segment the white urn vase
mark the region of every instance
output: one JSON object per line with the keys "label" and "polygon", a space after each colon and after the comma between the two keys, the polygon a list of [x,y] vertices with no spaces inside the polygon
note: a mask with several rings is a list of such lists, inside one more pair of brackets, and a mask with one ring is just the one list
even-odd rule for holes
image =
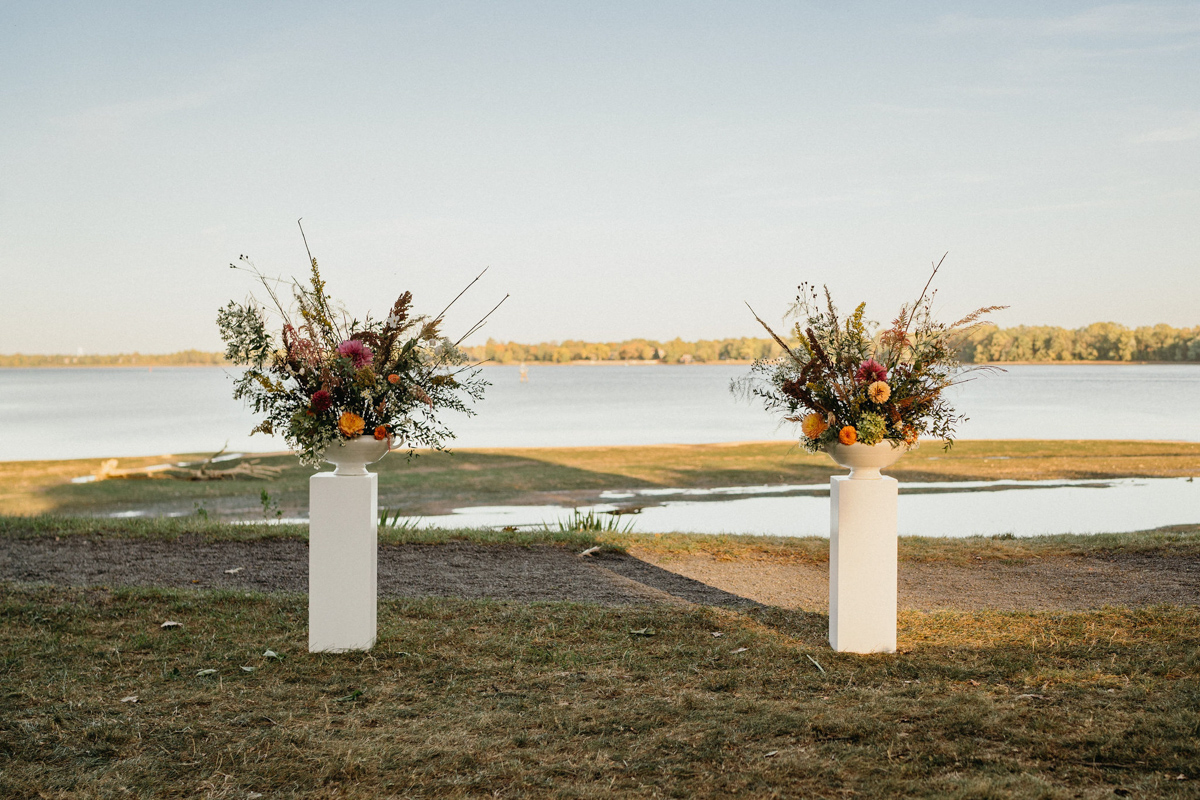
{"label": "white urn vase", "polygon": [[360,476],[369,474],[365,467],[382,459],[391,449],[389,439],[378,440],[370,436],[363,435],[349,440],[340,440],[327,448],[323,456],[324,460],[337,466],[333,474],[341,476]]}
{"label": "white urn vase", "polygon": [[890,466],[911,449],[915,449],[916,445],[896,445],[886,440],[874,445],[867,445],[860,443],[846,445],[835,443],[826,446],[826,451],[838,465],[850,470],[849,478],[853,480],[878,480],[882,478],[880,470]]}

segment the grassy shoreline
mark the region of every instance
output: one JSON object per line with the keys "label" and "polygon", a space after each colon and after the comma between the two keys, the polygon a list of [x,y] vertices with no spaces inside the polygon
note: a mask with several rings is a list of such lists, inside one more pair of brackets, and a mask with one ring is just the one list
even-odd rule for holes
{"label": "grassy shoreline", "polygon": [[[684,488],[823,483],[839,471],[826,456],[806,454],[790,441],[624,447],[486,449],[427,454],[411,460],[395,453],[373,467],[379,475],[381,505],[412,515],[445,514],[450,508],[477,505],[555,504],[584,505],[595,501],[601,491],[667,487]],[[203,512],[215,518],[253,518],[278,509],[287,517],[302,516],[307,506],[307,482],[312,472],[287,454],[246,455],[243,459],[283,469],[279,476],[270,480],[242,478],[214,481],[193,481],[161,478],[105,480],[75,485],[71,479],[97,472],[104,460],[0,462],[0,514],[103,514],[139,509],[154,515]],[[932,442],[905,456],[889,473],[903,482],[1189,477],[1200,475],[1200,443],[1107,441],[963,440],[946,452]],[[138,468],[175,460],[201,460],[203,455],[118,459],[120,468]],[[263,508],[262,493],[267,492],[269,508]],[[237,461],[215,465],[224,468],[237,466]]]}

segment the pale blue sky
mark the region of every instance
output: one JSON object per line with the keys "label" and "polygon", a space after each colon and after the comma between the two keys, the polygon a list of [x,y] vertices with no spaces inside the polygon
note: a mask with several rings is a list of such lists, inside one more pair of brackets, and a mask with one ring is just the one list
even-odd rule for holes
{"label": "pale blue sky", "polygon": [[777,320],[801,279],[828,283],[847,306],[862,297],[879,319],[920,288],[930,261],[950,250],[940,293],[948,315],[980,304],[1011,303],[1003,324],[1200,323],[1200,4],[980,3],[767,3],[672,3],[3,3],[0,16],[0,352],[155,352],[220,346],[213,321],[217,307],[251,287],[225,265],[246,252],[267,272],[300,274],[306,265],[294,219],[302,217],[331,289],[358,312],[386,309],[401,289],[412,288],[420,307],[433,312],[486,265],[492,269],[450,324],[462,328],[507,291],[513,296],[479,337],[522,340],[756,336],[743,300]]}

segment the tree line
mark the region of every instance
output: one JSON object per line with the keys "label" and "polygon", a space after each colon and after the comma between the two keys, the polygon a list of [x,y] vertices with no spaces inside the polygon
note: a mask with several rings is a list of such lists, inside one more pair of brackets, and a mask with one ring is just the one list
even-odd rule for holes
{"label": "tree line", "polygon": [[138,353],[106,355],[46,355],[26,354],[0,355],[0,367],[127,366],[205,366],[222,365],[226,363],[222,353],[205,352],[197,350],[186,350],[168,354],[142,354]]}
{"label": "tree line", "polygon": [[[1108,321],[1073,329],[1050,326],[982,327],[961,346],[959,356],[966,363],[1026,361],[1030,362],[1113,361],[1200,362],[1200,328],[1175,328],[1164,324],[1132,328]],[[551,363],[629,361],[657,361],[663,363],[705,363],[773,358],[781,354],[781,347],[772,339],[743,337],[734,339],[684,341],[679,338],[669,341],[634,339],[617,342],[587,342],[574,340],[528,344],[490,340],[484,345],[464,348],[471,360],[498,363]]]}
{"label": "tree line", "polygon": [[[959,355],[967,363],[1001,362],[1142,361],[1167,362],[1200,362],[1200,328],[1175,328],[1164,324],[1131,328],[1108,321],[1073,329],[1050,326],[982,327],[962,345]],[[688,341],[678,338],[668,341],[639,338],[615,342],[589,342],[574,340],[528,344],[488,340],[486,344],[463,348],[472,361],[499,363],[544,363],[650,361],[665,363],[707,363],[774,358],[782,352],[780,346],[770,338],[740,338]],[[65,355],[0,355],[0,367],[125,366],[209,366],[226,364],[221,353],[187,350],[169,354]]]}
{"label": "tree line", "polygon": [[1163,324],[1133,328],[1110,322],[1102,322],[1075,329],[1046,326],[1020,326],[1009,328],[986,326],[978,330],[969,342],[965,342],[959,354],[963,361],[976,363],[1025,361],[1030,362],[1111,361],[1200,362],[1200,328],[1176,328]]}
{"label": "tree line", "polygon": [[472,361],[488,361],[496,363],[535,362],[548,363],[569,363],[575,361],[607,362],[612,361],[655,361],[669,363],[704,363],[733,360],[748,360],[773,357],[781,353],[780,347],[772,339],[743,337],[734,339],[702,340],[687,342],[679,338],[669,341],[661,341],[641,338],[615,342],[588,342],[573,340],[527,344],[489,340],[484,345],[463,348]]}

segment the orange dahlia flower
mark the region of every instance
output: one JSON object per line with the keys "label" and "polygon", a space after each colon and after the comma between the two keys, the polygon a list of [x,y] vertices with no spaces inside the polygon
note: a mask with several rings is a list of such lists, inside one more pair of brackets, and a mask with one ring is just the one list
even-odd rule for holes
{"label": "orange dahlia flower", "polygon": [[890,387],[885,381],[875,381],[869,385],[867,393],[871,401],[878,404],[886,402],[889,398],[891,393]]}
{"label": "orange dahlia flower", "polygon": [[348,438],[356,437],[362,433],[365,427],[365,422],[363,418],[351,412],[344,412],[340,417],[337,424],[339,432],[344,436]]}
{"label": "orange dahlia flower", "polygon": [[857,440],[857,430],[852,426],[848,425],[841,428],[838,435],[838,439],[841,444],[848,446],[854,444]]}
{"label": "orange dahlia flower", "polygon": [[376,440],[384,440],[388,438],[389,434],[386,426],[380,425],[375,428],[373,435]]}
{"label": "orange dahlia flower", "polygon": [[390,384],[395,385],[400,382],[400,375],[392,373],[387,376],[387,380]]}
{"label": "orange dahlia flower", "polygon": [[820,414],[815,412],[807,415],[803,418],[801,428],[804,435],[810,439],[815,439],[827,430],[829,426],[824,417]]}

